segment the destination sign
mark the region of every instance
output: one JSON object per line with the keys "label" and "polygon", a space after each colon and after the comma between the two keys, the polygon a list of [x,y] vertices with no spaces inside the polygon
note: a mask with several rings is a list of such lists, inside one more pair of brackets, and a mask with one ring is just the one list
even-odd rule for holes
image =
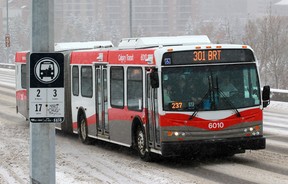
{"label": "destination sign", "polygon": [[194,62],[209,61],[221,61],[221,51],[223,50],[201,50],[197,51],[193,51],[193,56],[194,54],[193,60]]}
{"label": "destination sign", "polygon": [[163,55],[162,65],[185,65],[189,64],[206,63],[219,63],[226,62],[224,63],[233,62],[251,62],[255,61],[254,55],[252,51],[248,49],[211,49],[207,50],[194,50],[184,51],[168,52]]}

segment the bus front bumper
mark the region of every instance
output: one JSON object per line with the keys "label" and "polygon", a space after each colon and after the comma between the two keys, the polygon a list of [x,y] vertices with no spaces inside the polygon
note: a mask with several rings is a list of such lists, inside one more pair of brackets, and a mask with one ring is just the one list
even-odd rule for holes
{"label": "bus front bumper", "polygon": [[173,156],[188,155],[186,156],[201,155],[212,155],[215,153],[221,153],[224,155],[232,155],[238,153],[243,153],[247,150],[252,150],[265,149],[266,145],[266,138],[262,136],[258,136],[256,137],[234,138],[227,139],[211,140],[184,141],[180,142],[162,142],[161,147],[162,156],[166,157]]}

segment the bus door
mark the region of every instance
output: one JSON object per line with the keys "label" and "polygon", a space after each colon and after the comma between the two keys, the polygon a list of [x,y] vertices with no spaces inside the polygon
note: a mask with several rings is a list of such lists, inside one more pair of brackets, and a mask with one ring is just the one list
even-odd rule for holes
{"label": "bus door", "polygon": [[97,135],[100,136],[107,136],[109,135],[108,118],[108,110],[107,83],[107,66],[105,65],[96,65],[95,68],[95,87],[96,87],[95,92],[95,96],[96,116]]}
{"label": "bus door", "polygon": [[151,87],[150,78],[150,74],[149,72],[146,76],[146,91],[147,99],[146,97],[148,123],[147,124],[146,128],[147,136],[148,144],[150,148],[156,148],[160,149],[160,134],[159,129],[158,110],[158,109],[157,89]]}

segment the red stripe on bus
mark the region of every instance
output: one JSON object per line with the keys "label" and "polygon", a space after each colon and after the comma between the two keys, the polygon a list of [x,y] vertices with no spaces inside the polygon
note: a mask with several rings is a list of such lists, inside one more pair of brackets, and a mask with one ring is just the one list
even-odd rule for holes
{"label": "red stripe on bus", "polygon": [[27,100],[27,93],[26,89],[22,89],[24,90],[20,90],[16,91],[16,100],[25,101]]}
{"label": "red stripe on bus", "polygon": [[[109,121],[113,121],[117,120],[122,121],[120,120],[128,121],[132,123],[133,120],[137,115],[145,125],[146,122],[145,111],[145,109],[141,110],[143,111],[132,111],[127,109],[129,108],[125,107],[122,109],[114,108],[108,109],[108,115]],[[92,114],[94,115],[88,117],[87,120],[87,124],[88,126],[94,124],[96,124],[96,118],[97,118],[96,114]],[[77,122],[73,122],[73,128],[74,130],[77,129]]]}
{"label": "red stripe on bus", "polygon": [[77,51],[71,52],[70,61],[71,64],[92,64],[94,62],[107,62],[108,60],[108,51],[98,51],[92,50],[90,51]]}
{"label": "red stripe on bus", "polygon": [[155,65],[156,62],[155,61],[154,55],[155,49],[146,49],[144,50],[122,50],[110,51],[109,53],[109,57],[108,59],[110,64],[120,64],[139,65],[147,65],[147,64],[151,65]]}
{"label": "red stripe on bus", "polygon": [[[89,126],[95,124],[96,124],[96,114],[92,114],[94,115],[88,117],[87,119],[86,117],[87,122],[87,126]],[[73,125],[73,129],[77,129],[78,128],[77,123],[78,122],[73,122],[72,125],[73,123],[72,127]]]}
{"label": "red stripe on bus", "polygon": [[[261,109],[257,108],[256,109],[252,109],[240,112],[241,116],[242,117],[237,117],[237,115],[235,114],[223,119],[213,120],[209,120],[196,117],[192,118],[192,120],[189,120],[190,116],[189,115],[177,114],[167,114],[163,116],[160,116],[160,126],[188,126],[195,127],[207,130],[211,130],[215,131],[222,130],[235,125],[245,123],[249,123],[257,121],[262,121],[263,119],[262,117],[263,113]],[[215,127],[214,125],[213,123],[215,123]]]}
{"label": "red stripe on bus", "polygon": [[122,108],[124,109],[114,108],[108,109],[109,119],[109,121],[114,120],[114,121],[121,120],[130,121],[132,122],[135,117],[138,116],[145,125],[146,121],[146,118],[145,109],[143,109],[140,111],[136,111],[130,110],[126,107]]}
{"label": "red stripe on bus", "polygon": [[28,52],[16,52],[15,57],[15,62],[18,63],[26,63],[26,56]]}

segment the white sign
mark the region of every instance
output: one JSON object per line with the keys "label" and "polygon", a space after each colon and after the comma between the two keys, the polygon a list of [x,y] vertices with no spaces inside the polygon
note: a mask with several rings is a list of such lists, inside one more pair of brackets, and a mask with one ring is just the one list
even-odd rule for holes
{"label": "white sign", "polygon": [[63,122],[61,121],[65,120],[60,117],[64,117],[64,101],[63,103],[64,95],[64,89],[62,88],[30,88],[29,95],[30,119],[30,121],[33,116],[33,121],[30,122],[45,121],[40,119],[45,119],[47,122],[47,117],[49,120],[49,122]]}
{"label": "white sign", "polygon": [[30,77],[29,100],[29,111],[30,121],[33,123],[60,123],[64,121],[64,115],[65,109],[64,100],[65,96],[64,85],[64,58],[63,54],[59,53],[32,53],[30,57]]}

